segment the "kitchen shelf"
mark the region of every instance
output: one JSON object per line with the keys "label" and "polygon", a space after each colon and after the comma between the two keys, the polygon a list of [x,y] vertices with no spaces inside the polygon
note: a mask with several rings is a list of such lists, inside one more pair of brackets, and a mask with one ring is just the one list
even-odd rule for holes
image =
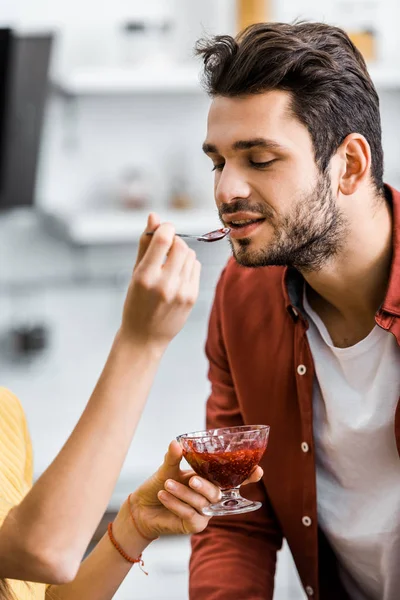
{"label": "kitchen shelf", "polygon": [[[82,96],[96,96],[140,94],[182,94],[186,93],[204,94],[200,81],[200,70],[198,65],[167,65],[161,66],[146,66],[127,68],[120,67],[101,68],[103,67],[81,68],[53,79],[53,87],[62,94],[69,97]],[[374,63],[369,66],[370,75],[378,89],[400,89],[400,67],[384,64]]]}
{"label": "kitchen shelf", "polygon": [[[47,228],[52,234],[67,241],[72,244],[82,246],[128,244],[137,243],[144,229],[149,211],[109,211],[93,210],[94,211],[69,212],[42,212],[42,217]],[[216,229],[221,226],[215,209],[211,208],[207,210],[161,210],[157,211],[162,221],[168,221],[173,223],[178,233],[201,234]]]}
{"label": "kitchen shelf", "polygon": [[200,72],[198,66],[188,65],[167,65],[161,66],[155,66],[131,68],[81,68],[53,79],[53,87],[62,94],[68,96],[91,95],[108,95],[154,93],[166,93],[170,94],[185,93],[204,93],[200,84]]}

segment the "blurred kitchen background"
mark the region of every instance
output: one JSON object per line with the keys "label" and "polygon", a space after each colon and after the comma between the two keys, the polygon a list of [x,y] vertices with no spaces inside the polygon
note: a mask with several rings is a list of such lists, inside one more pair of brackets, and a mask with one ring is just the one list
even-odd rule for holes
{"label": "blurred kitchen background", "polygon": [[[173,220],[180,232],[203,233],[219,225],[213,201],[211,167],[201,150],[209,101],[199,83],[200,66],[191,53],[196,38],[207,33],[234,33],[251,21],[311,18],[344,26],[367,59],[381,99],[387,181],[400,187],[400,39],[397,32],[400,9],[397,0],[146,0],[116,0],[100,3],[94,0],[0,0],[0,179],[0,382],[20,396],[28,417],[35,453],[35,477],[39,476],[60,449],[78,419],[100,373],[119,323],[124,296],[147,211],[156,209],[163,219]],[[209,311],[218,275],[230,252],[226,241],[210,245],[194,243],[203,266],[200,298],[183,332],[170,344],[110,504],[112,513],[129,493],[158,466],[170,440],[178,434],[203,427],[208,386],[203,348]],[[161,539],[146,551],[147,578],[135,567],[117,595],[117,599],[186,600],[189,539]],[[304,598],[288,550],[280,552],[275,597],[279,600],[295,600]]]}

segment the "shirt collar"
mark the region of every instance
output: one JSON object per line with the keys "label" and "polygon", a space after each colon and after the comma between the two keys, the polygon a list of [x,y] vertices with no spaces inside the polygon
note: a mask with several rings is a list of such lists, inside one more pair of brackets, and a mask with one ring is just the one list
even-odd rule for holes
{"label": "shirt collar", "polygon": [[392,233],[392,259],[389,278],[388,285],[384,300],[381,307],[381,310],[396,316],[400,316],[400,228],[400,192],[385,184],[385,193],[387,201],[391,203],[393,213],[392,224],[393,228]]}

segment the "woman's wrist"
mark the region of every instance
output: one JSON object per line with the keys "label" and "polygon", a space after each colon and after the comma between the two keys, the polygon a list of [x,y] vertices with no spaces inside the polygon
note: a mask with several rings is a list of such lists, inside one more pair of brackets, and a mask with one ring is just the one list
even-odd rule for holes
{"label": "woman's wrist", "polygon": [[136,354],[149,360],[158,362],[161,359],[165,352],[167,345],[163,344],[158,344],[147,339],[146,340],[142,340],[121,326],[117,332],[114,341],[114,348],[123,353],[132,354]]}
{"label": "woman's wrist", "polygon": [[133,558],[139,557],[155,538],[150,538],[143,535],[132,517],[130,506],[130,498],[128,498],[121,507],[119,512],[112,525],[113,534],[116,540],[126,553]]}

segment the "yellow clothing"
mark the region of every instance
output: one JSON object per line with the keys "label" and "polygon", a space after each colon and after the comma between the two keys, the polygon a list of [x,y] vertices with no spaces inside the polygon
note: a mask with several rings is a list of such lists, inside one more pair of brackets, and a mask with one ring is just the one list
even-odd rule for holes
{"label": "yellow clothing", "polygon": [[[0,387],[0,527],[11,508],[20,503],[23,498],[32,486],[33,469],[32,452],[32,446],[23,409],[18,399],[10,391]],[[17,600],[45,600],[45,585],[34,583],[27,584],[19,581],[9,581]]]}

